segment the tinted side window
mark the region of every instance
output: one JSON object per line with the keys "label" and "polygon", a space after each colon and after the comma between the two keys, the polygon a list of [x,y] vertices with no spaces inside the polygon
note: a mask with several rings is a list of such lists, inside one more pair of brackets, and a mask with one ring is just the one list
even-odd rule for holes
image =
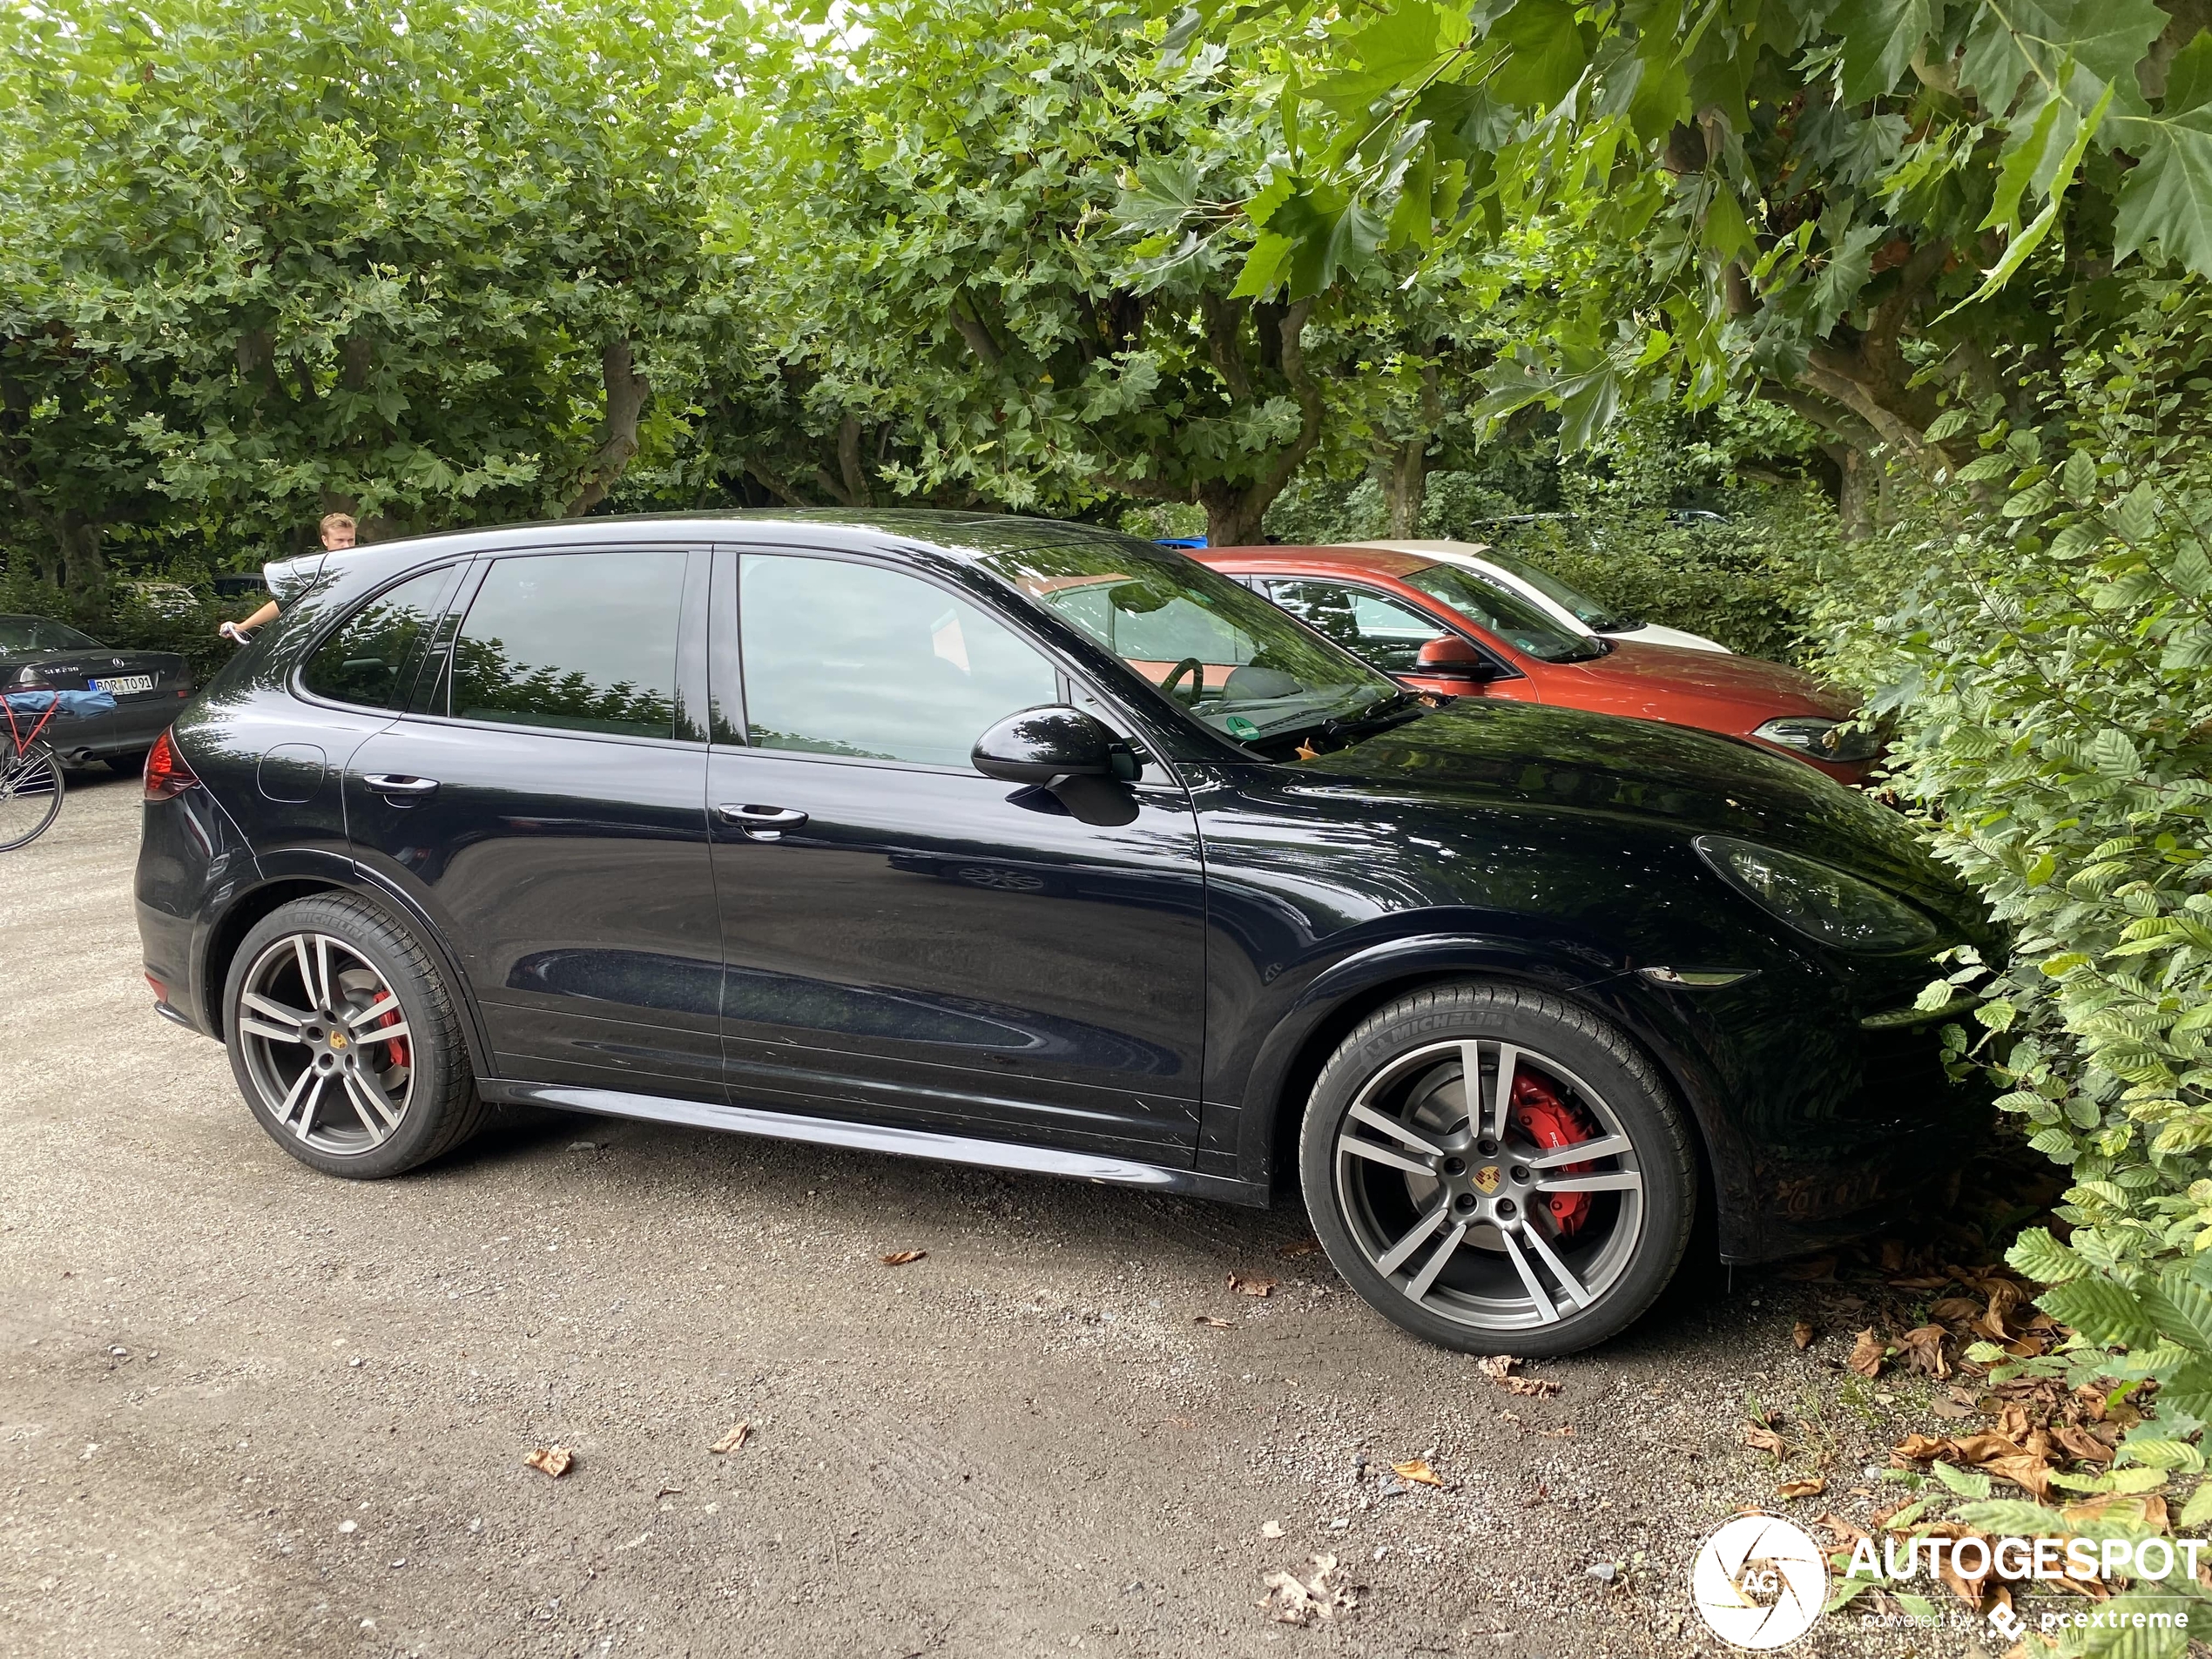
{"label": "tinted side window", "polygon": [[676,550],[633,552],[570,554],[503,558],[490,566],[454,644],[448,708],[455,718],[615,735],[670,738],[675,735],[678,637],[687,555]]}
{"label": "tinted side window", "polygon": [[749,739],[763,748],[965,766],[975,738],[997,720],[1020,709],[1057,701],[1057,678],[1050,664],[1019,637],[976,606],[905,573],[836,560],[746,555],[739,568],[739,627]]}
{"label": "tinted side window", "polygon": [[421,644],[445,608],[458,568],[448,566],[414,577],[385,591],[354,614],[313,654],[302,671],[302,685],[314,694],[340,702],[377,708],[396,708],[404,701]]}
{"label": "tinted side window", "polygon": [[1307,580],[1276,580],[1270,583],[1270,595],[1278,604],[1376,667],[1393,673],[1414,672],[1421,647],[1447,631],[1404,603],[1337,583]]}

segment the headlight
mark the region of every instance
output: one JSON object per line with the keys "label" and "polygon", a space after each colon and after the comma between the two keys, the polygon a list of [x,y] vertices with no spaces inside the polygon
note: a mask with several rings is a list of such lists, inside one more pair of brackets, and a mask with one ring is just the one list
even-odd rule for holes
{"label": "headlight", "polygon": [[1872,954],[1932,949],[1945,935],[1929,917],[1873,885],[1816,860],[1727,837],[1701,836],[1693,844],[1716,874],[1764,910],[1804,934],[1840,949]]}
{"label": "headlight", "polygon": [[1832,762],[1851,763],[1871,759],[1880,752],[1884,743],[1882,733],[1870,726],[1817,715],[1778,717],[1757,727],[1754,736],[1816,759]]}

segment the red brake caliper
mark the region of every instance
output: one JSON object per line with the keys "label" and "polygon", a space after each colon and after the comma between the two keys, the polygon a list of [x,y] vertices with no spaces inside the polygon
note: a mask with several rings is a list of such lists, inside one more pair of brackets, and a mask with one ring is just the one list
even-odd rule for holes
{"label": "red brake caliper", "polygon": [[[1561,1098],[1553,1087],[1524,1067],[1516,1076],[1511,1096],[1511,1124],[1521,1138],[1547,1151],[1595,1138],[1595,1130],[1581,1112]],[[1542,1197],[1560,1237],[1570,1237],[1586,1219],[1593,1200],[1590,1193],[1552,1193]],[[1590,1172],[1589,1162],[1566,1165],[1559,1173],[1579,1174]]]}
{"label": "red brake caliper", "polygon": [[[408,1039],[404,1036],[391,1038],[387,1044],[390,1055],[390,1065],[388,1069],[409,1067],[410,1062]],[[401,1023],[402,1015],[396,1005],[379,1020],[377,1028]]]}

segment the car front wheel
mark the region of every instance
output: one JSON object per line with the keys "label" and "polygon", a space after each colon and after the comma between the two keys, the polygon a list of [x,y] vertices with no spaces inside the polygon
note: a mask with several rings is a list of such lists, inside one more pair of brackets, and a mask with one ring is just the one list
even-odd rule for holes
{"label": "car front wheel", "polygon": [[444,1153],[473,1135],[485,1119],[454,1003],[435,965],[418,942],[380,908],[355,896],[328,893],[285,904],[253,926],[232,959],[225,990],[226,1039],[236,1081],[261,1125],[288,1154],[327,1173],[360,1180],[393,1176]]}
{"label": "car front wheel", "polygon": [[1644,1312],[1672,1278],[1687,1245],[1697,1197],[1696,1164],[1686,1119],[1651,1062],[1623,1035],[1585,1009],[1533,988],[1494,982],[1430,987],[1399,999],[1365,1020],[1341,1044],[1316,1082],[1301,1130],[1300,1170],[1311,1217],[1334,1264],[1360,1294],[1393,1322],[1430,1341],[1466,1352],[1541,1356],[1576,1352],[1612,1337]]}

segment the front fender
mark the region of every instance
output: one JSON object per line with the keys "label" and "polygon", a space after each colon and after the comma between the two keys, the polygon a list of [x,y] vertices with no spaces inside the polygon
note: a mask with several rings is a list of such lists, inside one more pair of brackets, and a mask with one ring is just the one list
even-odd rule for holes
{"label": "front fender", "polygon": [[1594,961],[1590,953],[1501,934],[1428,931],[1365,945],[1321,968],[1285,995],[1271,1015],[1235,1105],[1208,1104],[1200,1169],[1265,1185],[1279,1179],[1285,1118],[1303,1112],[1307,1088],[1336,1044],[1355,1022],[1396,995],[1456,977],[1501,980],[1531,986],[1581,1005],[1622,1028],[1644,1049],[1686,1103],[1709,1158],[1722,1221],[1723,1250],[1751,1236],[1755,1188],[1743,1130],[1728,1109],[1715,1052],[1717,1035],[1698,999],[1711,993],[1659,987],[1626,965]]}

